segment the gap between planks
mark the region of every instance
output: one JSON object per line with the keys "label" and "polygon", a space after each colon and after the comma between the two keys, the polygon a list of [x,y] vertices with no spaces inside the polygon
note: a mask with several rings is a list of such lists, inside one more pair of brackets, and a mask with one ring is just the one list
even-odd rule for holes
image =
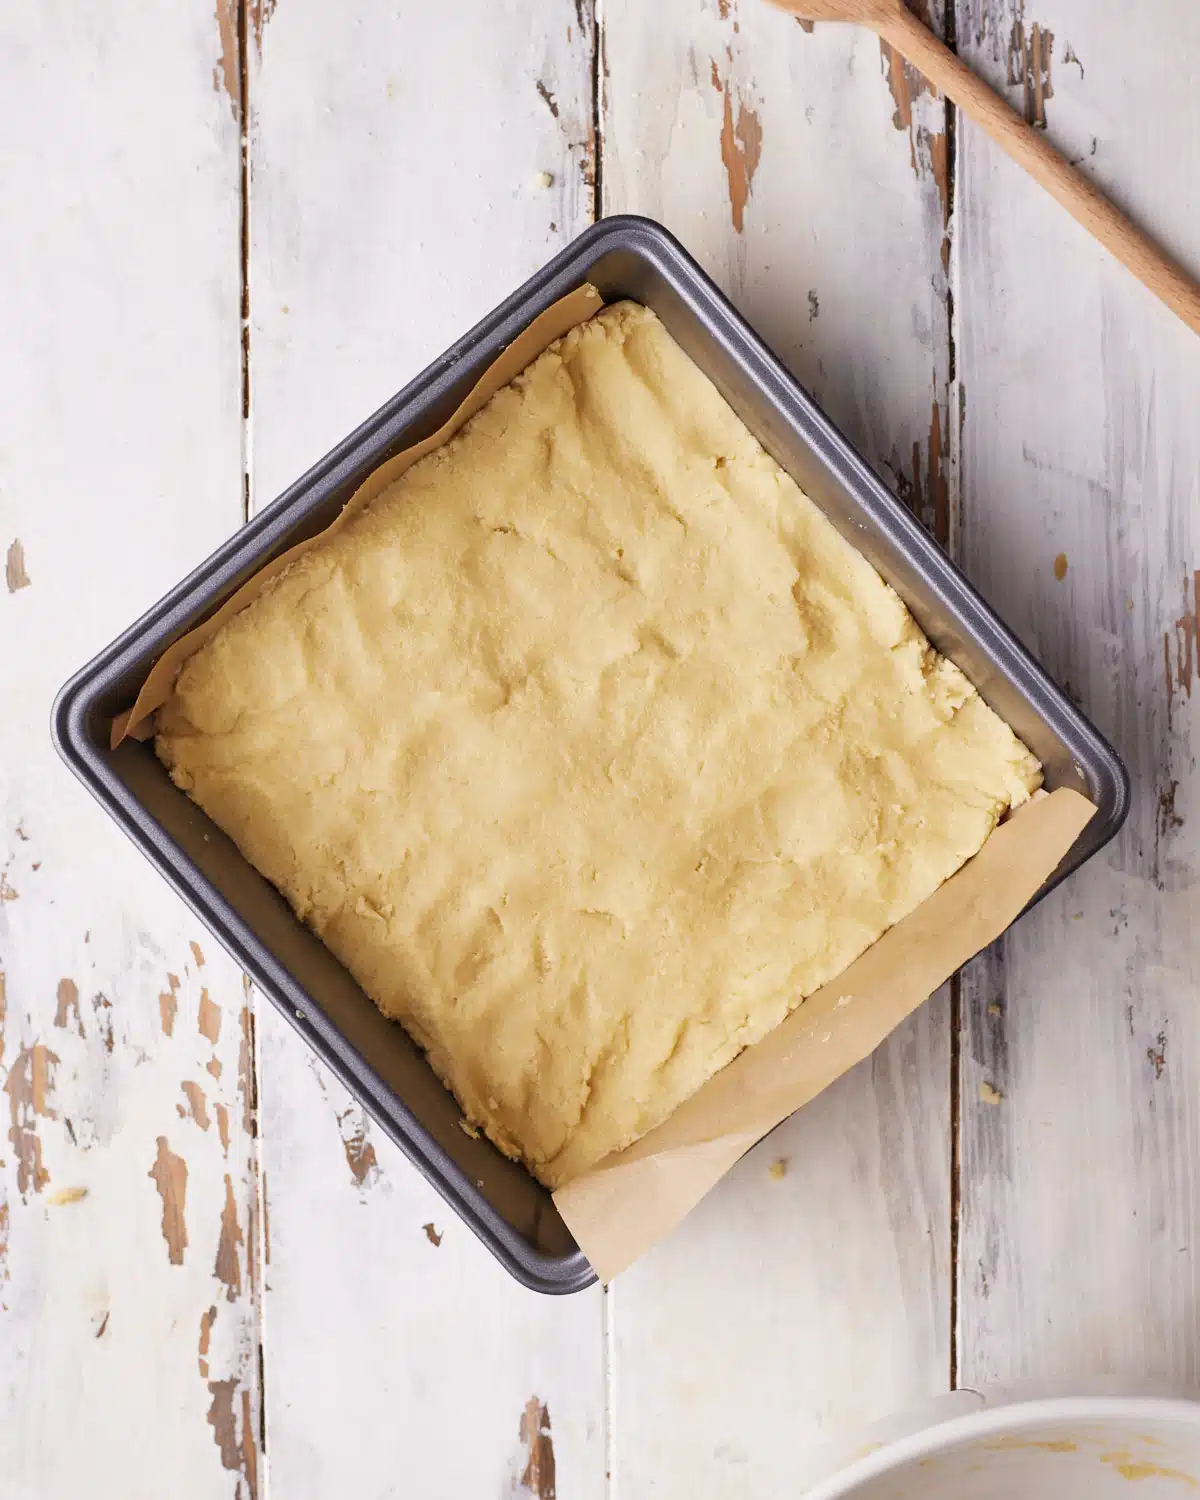
{"label": "gap between planks", "polygon": [[[237,76],[237,119],[239,135],[239,279],[242,524],[248,523],[252,513],[252,469],[253,451],[251,353],[250,260],[251,231],[250,136],[251,109],[250,88],[251,0],[236,0]],[[258,1449],[258,1471],[261,1495],[269,1494],[267,1427],[265,1297],[268,1257],[266,1183],[259,1105],[262,1048],[257,1019],[259,992],[244,975],[249,1035],[250,1064],[245,1086],[250,1090],[249,1115],[252,1126],[252,1213],[247,1250],[258,1270],[254,1314],[257,1327],[255,1371],[258,1406],[257,1430],[253,1439]],[[256,43],[261,35],[261,18],[253,29]]]}
{"label": "gap between planks", "polygon": [[[954,288],[959,274],[958,238],[955,227],[958,151],[957,112],[952,99],[943,98],[947,159],[945,221],[950,243],[950,264],[946,284],[947,394],[947,442],[950,500],[947,510],[946,535],[936,538],[955,558],[963,501],[961,452],[964,393],[959,384],[956,341],[957,306]],[[948,1386],[951,1391],[958,1389],[959,1355],[959,1273],[962,1157],[960,1145],[962,1013],[962,983],[959,973],[950,979],[949,1030],[949,1191]],[[942,39],[952,54],[958,54],[957,0],[943,0],[941,21]]]}
{"label": "gap between planks", "polygon": [[592,214],[593,224],[604,216],[603,182],[603,120],[605,101],[605,83],[607,75],[603,10],[603,0],[591,0],[592,42],[591,65],[592,119],[592,183],[593,193]]}
{"label": "gap between planks", "polygon": [[249,48],[251,31],[249,10],[250,0],[237,0],[237,10],[239,163],[239,226],[240,260],[239,285],[241,335],[240,346],[242,437],[242,494],[243,524],[248,523],[252,512],[251,480],[253,447],[251,404],[250,242],[251,235],[250,166],[250,109]]}

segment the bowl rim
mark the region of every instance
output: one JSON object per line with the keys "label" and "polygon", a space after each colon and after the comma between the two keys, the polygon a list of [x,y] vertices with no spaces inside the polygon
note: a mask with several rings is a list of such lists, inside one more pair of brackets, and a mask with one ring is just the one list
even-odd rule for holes
{"label": "bowl rim", "polygon": [[1064,1396],[1018,1400],[995,1406],[987,1406],[928,1425],[901,1437],[880,1444],[803,1492],[806,1500],[852,1500],[861,1485],[897,1473],[903,1468],[984,1438],[1027,1431],[1035,1434],[1050,1426],[1086,1421],[1163,1422],[1194,1428],[1200,1442],[1200,1398],[1135,1396]]}

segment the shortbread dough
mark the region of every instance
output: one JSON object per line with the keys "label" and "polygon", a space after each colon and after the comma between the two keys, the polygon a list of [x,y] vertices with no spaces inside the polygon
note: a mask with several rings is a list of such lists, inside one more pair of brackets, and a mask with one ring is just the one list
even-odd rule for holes
{"label": "shortbread dough", "polygon": [[416,464],[366,510],[290,567],[187,662],[157,722],[156,749],[177,783],[222,827],[349,969],[369,996],[419,1042],[473,1124],[554,1187],[638,1138],[929,895],[981,847],[1002,814],[1039,784],[1039,764],[953,665],[933,650],[898,597],[767,454],[651,312],[627,301],[606,309],[553,345],[442,448]]}

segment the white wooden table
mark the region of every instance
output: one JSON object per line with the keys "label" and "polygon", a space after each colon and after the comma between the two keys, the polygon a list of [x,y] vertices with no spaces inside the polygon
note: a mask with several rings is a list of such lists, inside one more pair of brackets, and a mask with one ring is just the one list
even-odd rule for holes
{"label": "white wooden table", "polygon": [[[2,1499],[511,1496],[577,1500],[788,1495],[812,1445],[952,1386],[1096,1376],[1200,1383],[1200,818],[1195,767],[1200,699],[1200,344],[866,33],[800,26],[752,0],[346,0],[181,0],[170,5],[32,0],[0,8],[0,550],[7,555],[0,619],[0,1479]],[[610,1288],[552,1301],[518,1288],[337,1086],[54,759],[46,728],[52,692],[74,668],[601,211],[653,214],[677,233],[1128,759],[1136,800],[1123,835],[862,1065],[744,1161],[677,1233]],[[1200,266],[1200,6],[1181,0],[932,0],[932,22],[1193,268]]]}

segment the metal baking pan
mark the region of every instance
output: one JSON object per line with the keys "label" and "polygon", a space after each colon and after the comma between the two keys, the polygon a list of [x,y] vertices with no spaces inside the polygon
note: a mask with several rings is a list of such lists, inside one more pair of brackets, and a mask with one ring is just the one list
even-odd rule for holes
{"label": "metal baking pan", "polygon": [[114,752],[108,746],[111,719],[131,702],[153,661],[174,638],[193,627],[271,557],[326,526],[363,479],[386,458],[438,428],[497,353],[553,301],[588,280],[610,301],[628,297],[651,307],[769,451],[900,594],[937,648],[953,659],[1044,763],[1048,787],[1068,785],[1085,793],[1100,808],[1043,891],[1072,871],[1114,835],[1127,813],[1129,780],[1116,754],[999,620],[953,564],[825,417],[679,244],[656,222],[617,216],[589,229],[199,567],[62,688],[53,710],[53,737],[64,760],[311,1046],[516,1278],[540,1291],[566,1293],[585,1287],[595,1276],[543,1188],[525,1170],[458,1128],[459,1109],[400,1026],[385,1019],[337,961],[208,818],[173,785],[148,744],[126,741]]}

